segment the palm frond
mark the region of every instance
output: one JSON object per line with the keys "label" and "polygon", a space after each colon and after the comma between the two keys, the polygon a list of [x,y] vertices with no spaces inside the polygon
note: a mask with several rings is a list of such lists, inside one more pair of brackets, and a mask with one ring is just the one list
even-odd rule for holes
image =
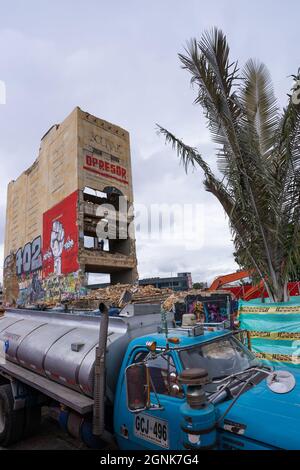
{"label": "palm frond", "polygon": [[183,143],[183,141],[179,139],[173,134],[158,124],[156,124],[158,130],[165,138],[165,143],[170,143],[173,149],[176,150],[177,155],[180,157],[186,172],[190,165],[194,167],[197,163],[201,167],[205,174],[206,175],[212,175],[211,169],[207,163],[203,159],[199,153],[196,148],[191,147]]}
{"label": "palm frond", "polygon": [[[246,268],[254,269],[258,276],[263,279],[270,297],[279,300],[285,297],[287,278],[293,269],[293,263],[300,261],[300,112],[291,101],[280,117],[269,73],[264,65],[250,59],[240,73],[237,62],[230,61],[227,39],[221,30],[214,28],[211,32],[204,33],[200,41],[193,39],[188,43],[184,54],[178,54],[183,68],[191,74],[191,83],[196,89],[197,93],[195,103],[200,105],[203,109],[213,141],[217,144],[217,163],[222,176],[222,181],[214,175],[210,167],[197,149],[187,145],[163,127],[158,126],[160,132],[176,151],[187,172],[188,166],[199,166],[205,174],[204,187],[218,199],[228,217],[237,254],[242,253],[240,257]],[[295,75],[295,80],[299,80],[299,75]]]}
{"label": "palm frond", "polygon": [[262,156],[268,156],[274,145],[274,138],[278,128],[279,112],[277,102],[274,93],[270,75],[264,64],[250,59],[246,64],[242,73],[243,82],[243,87],[241,87],[240,100],[244,108],[245,114],[247,118],[247,124],[252,126],[253,130],[256,132],[259,149]]}

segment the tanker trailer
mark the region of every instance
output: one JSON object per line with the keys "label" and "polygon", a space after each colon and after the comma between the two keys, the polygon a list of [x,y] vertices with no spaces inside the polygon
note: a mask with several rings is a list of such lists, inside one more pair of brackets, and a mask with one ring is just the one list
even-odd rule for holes
{"label": "tanker trailer", "polygon": [[246,332],[228,330],[223,323],[222,328],[198,323],[193,315],[185,314],[181,327],[172,328],[173,314],[160,313],[160,307],[130,305],[117,317],[109,318],[107,309],[102,305],[101,326],[99,317],[10,310],[0,321],[0,339],[5,354],[0,369],[0,445],[6,446],[35,431],[39,423],[41,405],[50,406],[64,429],[93,448],[101,448],[106,443],[110,443],[122,450],[185,450],[232,449],[259,450],[300,449],[299,425],[300,421],[300,373],[287,366],[282,370],[261,361],[249,350]]}
{"label": "tanker trailer", "polygon": [[[58,406],[60,423],[72,434],[83,439],[89,445],[95,446],[95,438],[92,429],[96,414],[94,396],[95,392],[95,375],[97,378],[97,348],[101,334],[100,322],[105,318],[104,312],[99,316],[13,309],[8,309],[0,321],[0,340],[3,352],[0,364],[0,410],[0,445],[8,445],[35,432],[39,425],[41,417],[41,405]],[[108,430],[112,431],[112,417],[116,385],[123,357],[129,342],[136,337],[154,332],[161,321],[160,304],[130,304],[120,312],[118,317],[109,317],[107,332],[103,332],[106,345],[105,370],[105,404]],[[172,319],[171,313],[169,319],[170,323]]]}

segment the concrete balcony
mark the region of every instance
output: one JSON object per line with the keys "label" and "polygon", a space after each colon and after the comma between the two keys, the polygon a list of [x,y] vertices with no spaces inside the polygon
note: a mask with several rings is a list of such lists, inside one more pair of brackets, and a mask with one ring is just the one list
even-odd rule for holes
{"label": "concrete balcony", "polygon": [[92,217],[97,217],[97,210],[99,207],[99,205],[89,202],[85,201],[83,204],[83,207],[84,215],[88,215]]}
{"label": "concrete balcony", "polygon": [[[103,215],[99,215],[102,213],[97,213],[98,208],[99,210],[100,205],[85,201],[83,204],[83,209],[84,217],[88,216],[91,217],[97,218],[99,219],[103,217]],[[118,213],[117,218],[121,218],[123,219],[125,218],[129,223],[132,219],[133,221],[133,216],[129,216],[126,214],[121,213],[119,214],[116,208],[117,215]],[[110,213],[108,212],[107,218],[110,218]],[[112,218],[114,217],[115,213],[112,213]]]}
{"label": "concrete balcony", "polygon": [[114,253],[103,251],[97,249],[91,248],[81,248],[79,251],[79,261],[80,265],[85,265],[86,271],[104,273],[110,273],[115,271],[124,270],[130,270],[136,268],[136,259],[134,255],[126,255],[119,253]]}

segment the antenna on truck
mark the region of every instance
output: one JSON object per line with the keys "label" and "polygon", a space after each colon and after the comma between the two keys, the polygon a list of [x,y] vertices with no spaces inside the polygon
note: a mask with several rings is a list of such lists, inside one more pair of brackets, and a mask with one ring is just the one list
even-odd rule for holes
{"label": "antenna on truck", "polygon": [[165,334],[167,343],[168,343],[168,327],[166,311],[163,308],[161,311],[161,316],[162,332],[166,333]]}

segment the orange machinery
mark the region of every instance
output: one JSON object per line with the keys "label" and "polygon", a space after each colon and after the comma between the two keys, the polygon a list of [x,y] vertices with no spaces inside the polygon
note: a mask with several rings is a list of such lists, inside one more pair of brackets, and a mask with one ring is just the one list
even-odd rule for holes
{"label": "orange machinery", "polygon": [[213,281],[211,285],[208,289],[210,291],[219,289],[219,288],[228,283],[236,281],[250,276],[250,274],[248,270],[240,270],[242,271],[237,271],[237,272],[219,276]]}
{"label": "orange machinery", "polygon": [[[211,291],[219,289],[224,286],[228,283],[236,281],[244,278],[251,277],[251,271],[246,270],[242,270],[234,273],[218,276],[212,283],[208,290]],[[229,289],[227,286],[226,290],[230,289],[229,290],[235,295],[244,299],[245,300],[249,300],[254,298],[265,297],[267,296],[263,280],[261,280],[258,285],[250,286],[245,286],[245,290],[242,286],[241,288],[242,292],[242,296],[233,292],[236,288]],[[300,296],[300,281],[288,282],[288,288],[290,295],[296,296]]]}
{"label": "orange machinery", "polygon": [[[247,270],[242,270],[234,273],[218,276],[212,283],[208,290],[211,291],[219,289],[223,286],[227,284],[244,278],[251,277],[251,272]],[[247,292],[245,292],[243,296],[244,300],[248,300],[254,296],[261,296],[264,291],[264,284],[262,279],[259,284],[251,287]]]}

